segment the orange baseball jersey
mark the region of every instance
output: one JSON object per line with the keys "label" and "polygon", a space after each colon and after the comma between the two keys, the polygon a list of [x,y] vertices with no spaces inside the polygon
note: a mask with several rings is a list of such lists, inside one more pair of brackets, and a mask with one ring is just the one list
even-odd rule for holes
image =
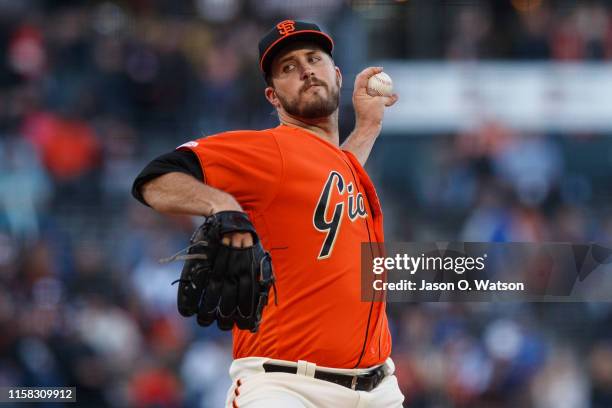
{"label": "orange baseball jersey", "polygon": [[292,361],[305,360],[322,366],[342,368],[367,367],[383,363],[390,354],[391,342],[384,302],[361,302],[360,247],[362,242],[383,242],[382,214],[379,201],[371,181],[355,157],[309,131],[284,125],[261,131],[235,131],[222,133],[186,143],[177,149],[191,149],[198,156],[204,175],[205,183],[233,195],[248,214],[265,248],[271,253],[277,288],[277,306],[272,297],[264,311],[262,323],[257,333],[233,329],[233,358],[258,356]]}

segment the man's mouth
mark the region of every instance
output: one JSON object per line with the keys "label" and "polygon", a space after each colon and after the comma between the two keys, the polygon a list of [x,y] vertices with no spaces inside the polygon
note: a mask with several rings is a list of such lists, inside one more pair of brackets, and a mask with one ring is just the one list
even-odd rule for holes
{"label": "man's mouth", "polygon": [[304,92],[314,87],[323,87],[323,85],[319,83],[311,83],[304,88],[303,92]]}

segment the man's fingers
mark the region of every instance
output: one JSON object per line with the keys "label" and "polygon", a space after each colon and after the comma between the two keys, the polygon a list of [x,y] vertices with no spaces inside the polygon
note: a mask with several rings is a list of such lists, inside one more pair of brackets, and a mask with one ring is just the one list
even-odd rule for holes
{"label": "man's fingers", "polygon": [[366,88],[368,81],[370,77],[383,71],[383,67],[368,67],[360,72],[356,77],[355,84],[355,89],[362,88]]}
{"label": "man's fingers", "polygon": [[243,238],[241,233],[234,233],[232,237],[232,241],[231,243],[232,247],[236,247],[238,248],[242,247],[242,240]]}
{"label": "man's fingers", "polygon": [[247,247],[249,247],[253,245],[253,241],[252,236],[250,233],[236,233],[234,237],[235,237],[235,240],[233,240],[233,246],[236,247],[242,248]]}
{"label": "man's fingers", "polygon": [[253,239],[251,234],[249,233],[245,233],[242,242],[242,247],[249,247],[253,246]]}
{"label": "man's fingers", "polygon": [[224,235],[222,239],[222,244],[228,246],[237,247],[235,248],[249,247],[253,245],[253,238],[251,234],[247,232],[243,233],[244,232],[235,232],[233,233],[229,233]]}
{"label": "man's fingers", "polygon": [[392,94],[392,95],[388,97],[384,97],[384,102],[386,107],[389,107],[396,103],[399,98],[400,97],[396,94]]}

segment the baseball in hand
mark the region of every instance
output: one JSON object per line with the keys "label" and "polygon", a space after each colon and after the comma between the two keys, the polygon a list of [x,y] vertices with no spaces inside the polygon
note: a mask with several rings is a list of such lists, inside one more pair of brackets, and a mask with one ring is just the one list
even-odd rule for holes
{"label": "baseball in hand", "polygon": [[393,86],[391,78],[385,72],[381,72],[374,75],[369,78],[367,86],[367,91],[368,95],[373,96],[391,96],[393,92]]}

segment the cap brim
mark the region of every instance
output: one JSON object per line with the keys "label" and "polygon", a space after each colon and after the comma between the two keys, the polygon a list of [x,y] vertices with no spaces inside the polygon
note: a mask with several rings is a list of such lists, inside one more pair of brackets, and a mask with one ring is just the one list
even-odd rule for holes
{"label": "cap brim", "polygon": [[270,65],[273,58],[280,49],[293,42],[304,40],[313,42],[319,45],[327,52],[331,55],[334,43],[330,36],[320,31],[312,30],[300,30],[288,34],[278,39],[267,47],[260,60],[260,68],[262,72],[266,73]]}

